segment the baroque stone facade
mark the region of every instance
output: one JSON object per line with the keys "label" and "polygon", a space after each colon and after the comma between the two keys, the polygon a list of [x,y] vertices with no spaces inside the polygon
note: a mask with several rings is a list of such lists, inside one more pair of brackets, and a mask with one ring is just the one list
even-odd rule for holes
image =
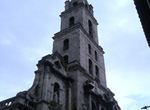
{"label": "baroque stone facade", "polygon": [[92,5],[88,4],[87,0],[70,0],[72,1],[67,0],[65,3],[65,11],[61,13],[61,28],[60,32],[56,33],[53,38],[54,39],[53,46],[53,54],[45,56],[39,61],[37,65],[38,69],[35,73],[35,78],[32,86],[29,90],[22,92],[18,93],[15,97],[0,102],[0,110],[121,110],[117,102],[114,98],[114,93],[112,93],[110,89],[107,88],[105,72],[104,60],[103,56],[104,52],[101,46],[98,45],[97,22],[93,15],[93,9]]}

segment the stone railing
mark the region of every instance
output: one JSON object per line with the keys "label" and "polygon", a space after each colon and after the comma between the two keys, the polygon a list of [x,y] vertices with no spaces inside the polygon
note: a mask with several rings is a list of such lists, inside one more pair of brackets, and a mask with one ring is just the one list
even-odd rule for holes
{"label": "stone railing", "polygon": [[5,100],[1,102],[0,103],[0,110],[4,110],[6,108],[12,107],[14,105],[23,105],[21,106],[26,107],[30,109],[30,110],[34,110],[35,106],[35,103],[32,102],[28,100],[23,97],[19,96],[18,96]]}
{"label": "stone railing", "polygon": [[7,107],[11,106],[14,102],[15,101],[15,97],[11,98],[7,100],[5,100],[1,102],[0,103],[0,110]]}

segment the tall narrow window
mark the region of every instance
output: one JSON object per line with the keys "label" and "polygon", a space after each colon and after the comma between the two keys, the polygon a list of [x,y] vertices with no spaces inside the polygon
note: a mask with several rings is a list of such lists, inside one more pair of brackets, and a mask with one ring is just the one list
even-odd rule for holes
{"label": "tall narrow window", "polygon": [[64,40],[63,45],[63,51],[70,49],[69,48],[69,39],[65,39],[67,40]]}
{"label": "tall narrow window", "polygon": [[96,65],[95,68],[96,75],[98,78],[99,75],[99,69]]}
{"label": "tall narrow window", "polygon": [[89,19],[88,23],[89,27],[89,33],[92,37],[93,35],[93,26],[91,21]]}
{"label": "tall narrow window", "polygon": [[95,60],[98,61],[97,52],[95,50]]}
{"label": "tall narrow window", "polygon": [[55,83],[54,86],[53,99],[53,101],[59,103],[59,98],[60,94],[59,93],[60,87],[58,83]]}
{"label": "tall narrow window", "polygon": [[88,44],[88,51],[91,56],[91,46],[92,45]]}
{"label": "tall narrow window", "polygon": [[70,27],[74,25],[75,24],[74,21],[74,17],[71,17],[69,20],[69,25]]}
{"label": "tall narrow window", "polygon": [[93,72],[93,68],[92,67],[93,65],[91,60],[89,58],[89,73],[92,74]]}
{"label": "tall narrow window", "polygon": [[63,57],[64,59],[65,64],[68,64],[68,56],[66,55]]}

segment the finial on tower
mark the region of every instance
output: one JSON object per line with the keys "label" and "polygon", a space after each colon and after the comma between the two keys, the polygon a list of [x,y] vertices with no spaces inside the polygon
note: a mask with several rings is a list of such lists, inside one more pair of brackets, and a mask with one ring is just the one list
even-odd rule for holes
{"label": "finial on tower", "polygon": [[66,0],[65,5],[65,10],[67,10],[78,5],[79,4],[84,4],[86,8],[90,11],[91,14],[93,14],[93,8],[91,4],[89,4],[87,0]]}
{"label": "finial on tower", "polygon": [[86,4],[88,4],[87,0],[71,0],[71,2],[76,2]]}

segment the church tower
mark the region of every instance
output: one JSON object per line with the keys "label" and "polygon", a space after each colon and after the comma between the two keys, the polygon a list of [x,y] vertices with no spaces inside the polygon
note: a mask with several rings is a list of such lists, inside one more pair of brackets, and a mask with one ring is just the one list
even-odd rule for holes
{"label": "church tower", "polygon": [[13,98],[0,102],[0,110],[120,110],[116,100],[114,99],[114,95],[111,90],[107,88],[105,71],[104,60],[103,56],[104,52],[101,46],[99,46],[98,39],[97,25],[98,25],[97,21],[94,16],[93,7],[87,0],[67,0],[65,3],[65,10],[60,14],[61,20],[61,28],[59,32],[54,35],[53,40],[54,38],[53,47],[53,54],[45,56],[39,61],[37,65],[38,69],[35,73],[35,78],[34,82],[32,86],[29,90],[19,93]]}
{"label": "church tower", "polygon": [[61,13],[61,31],[55,34],[56,35],[52,38],[54,39],[53,52],[54,53],[57,51],[59,53],[65,58],[66,58],[68,64],[69,64],[75,61],[76,62],[82,67],[90,78],[96,78],[103,87],[106,87],[106,81],[104,63],[103,53],[104,53],[102,48],[98,45],[98,41],[97,26],[98,24],[96,20],[93,15],[93,6],[88,4],[87,0],[73,0],[71,1],[66,1],[65,6],[65,11]]}

